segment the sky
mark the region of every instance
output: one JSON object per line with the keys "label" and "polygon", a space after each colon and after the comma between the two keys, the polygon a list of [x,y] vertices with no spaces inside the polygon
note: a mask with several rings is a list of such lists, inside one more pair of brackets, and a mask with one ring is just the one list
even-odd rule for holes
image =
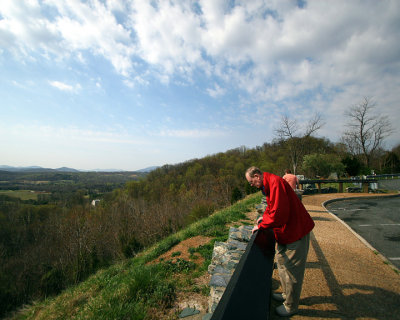
{"label": "sky", "polygon": [[325,124],[315,135],[337,143],[346,127],[345,111],[369,97],[374,103],[376,115],[388,115],[395,130],[386,140],[385,148],[390,149],[400,143],[400,107],[400,0],[338,0],[332,1],[236,0],[124,0],[0,0],[0,165],[21,166],[35,165],[50,168],[69,167],[82,170],[107,169],[135,170],[168,164],[175,164],[240,147],[254,148],[276,138],[276,130],[285,115],[299,123],[299,134],[311,118],[320,113]]}

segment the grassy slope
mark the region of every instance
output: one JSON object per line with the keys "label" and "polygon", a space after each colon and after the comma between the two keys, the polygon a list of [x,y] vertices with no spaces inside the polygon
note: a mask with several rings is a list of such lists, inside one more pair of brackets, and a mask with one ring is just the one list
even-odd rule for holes
{"label": "grassy slope", "polygon": [[[261,195],[257,193],[233,205],[197,222],[157,243],[134,258],[116,264],[107,269],[101,270],[80,284],[66,290],[58,296],[34,303],[13,315],[10,319],[143,319],[166,319],[168,308],[172,306],[176,298],[177,287],[188,286],[187,291],[198,292],[199,288],[190,287],[191,279],[198,277],[205,273],[210,260],[215,240],[226,240],[228,233],[227,224],[245,218],[245,213],[253,209],[255,204],[260,203]],[[206,258],[203,266],[197,266],[192,262],[178,259],[178,263],[165,262],[154,264],[148,264],[179,242],[198,235],[208,236],[214,239],[209,243],[198,250]],[[208,295],[208,288],[202,288],[201,293]],[[176,318],[169,314],[168,318]]]}

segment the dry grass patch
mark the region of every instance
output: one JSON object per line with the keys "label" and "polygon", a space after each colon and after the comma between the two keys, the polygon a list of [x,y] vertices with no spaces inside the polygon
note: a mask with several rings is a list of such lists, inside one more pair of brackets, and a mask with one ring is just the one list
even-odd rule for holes
{"label": "dry grass patch", "polygon": [[199,235],[192,238],[189,238],[180,242],[180,243],[176,245],[168,251],[157,258],[156,262],[167,261],[171,260],[174,263],[179,259],[190,261],[191,260],[200,266],[204,262],[204,258],[200,254],[196,253],[194,254],[197,258],[193,260],[189,251],[190,248],[197,248],[210,242],[212,238]]}

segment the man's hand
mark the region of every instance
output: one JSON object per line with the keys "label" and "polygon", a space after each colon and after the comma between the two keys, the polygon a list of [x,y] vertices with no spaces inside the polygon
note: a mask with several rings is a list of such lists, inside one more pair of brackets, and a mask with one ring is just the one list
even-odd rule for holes
{"label": "man's hand", "polygon": [[259,225],[257,225],[253,227],[252,232],[253,234],[259,229],[258,226]]}

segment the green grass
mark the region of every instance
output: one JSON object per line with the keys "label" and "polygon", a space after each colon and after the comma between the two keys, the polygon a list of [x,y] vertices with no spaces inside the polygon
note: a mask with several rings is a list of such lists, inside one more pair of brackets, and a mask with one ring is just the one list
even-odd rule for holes
{"label": "green grass", "polygon": [[15,190],[17,191],[11,190],[0,190],[0,194],[1,194],[12,197],[21,199],[22,200],[37,200],[38,194],[36,192],[28,190]]}
{"label": "green grass", "polygon": [[[11,319],[107,319],[166,319],[164,311],[171,307],[175,301],[178,288],[188,293],[193,292],[209,295],[209,287],[196,285],[194,279],[205,273],[210,262],[215,241],[225,241],[229,235],[227,224],[246,218],[245,213],[250,211],[261,201],[261,193],[252,195],[228,208],[221,210],[208,217],[191,224],[186,228],[166,238],[144,251],[134,258],[126,260],[98,272],[80,284],[66,290],[57,296],[33,303],[16,313]],[[178,258],[176,262],[168,261],[163,261],[159,263],[150,263],[178,243],[186,239],[198,235],[207,236],[213,238],[209,243],[198,248],[192,248],[191,253],[197,253],[205,258],[204,265],[198,266],[193,262]]]}
{"label": "green grass", "polygon": [[[329,188],[327,187],[335,188],[339,191],[339,183],[335,183],[337,182],[333,183],[322,183],[321,186],[323,188]],[[355,187],[355,185],[353,183],[349,182],[344,182],[343,185],[343,192],[346,192],[346,188],[351,187]]]}

